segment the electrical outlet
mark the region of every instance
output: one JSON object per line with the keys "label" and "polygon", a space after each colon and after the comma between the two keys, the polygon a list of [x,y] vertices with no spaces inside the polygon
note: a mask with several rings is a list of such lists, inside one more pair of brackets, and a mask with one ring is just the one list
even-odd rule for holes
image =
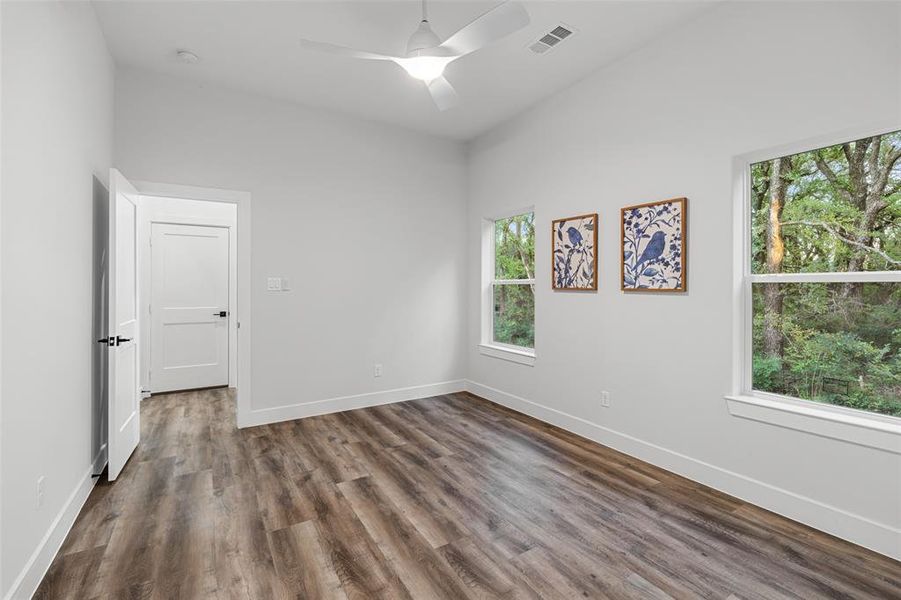
{"label": "electrical outlet", "polygon": [[600,396],[600,402],[602,407],[610,407],[610,396],[608,391],[601,391]]}
{"label": "electrical outlet", "polygon": [[37,508],[42,508],[44,501],[44,486],[45,478],[46,477],[42,476],[37,479],[36,502]]}
{"label": "electrical outlet", "polygon": [[379,363],[374,365],[374,377],[378,378],[382,376],[382,364]]}
{"label": "electrical outlet", "polygon": [[281,278],[281,291],[290,291],[290,286],[288,278],[284,277]]}

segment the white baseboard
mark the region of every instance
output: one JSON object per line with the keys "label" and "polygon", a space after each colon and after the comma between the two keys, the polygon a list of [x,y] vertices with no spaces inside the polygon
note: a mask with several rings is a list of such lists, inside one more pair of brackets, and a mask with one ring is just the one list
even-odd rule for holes
{"label": "white baseboard", "polygon": [[466,390],[490,401],[556,426],[659,467],[809,526],[901,561],[901,530],[893,527],[743,475],[710,464],[537,403],[467,379]]}
{"label": "white baseboard", "polygon": [[399,402],[464,391],[466,387],[465,379],[444,382],[333,398],[306,403],[263,409],[252,410],[245,414],[238,414],[238,424],[240,428],[262,425],[320,415]]}
{"label": "white baseboard", "polygon": [[81,479],[64,504],[23,569],[14,581],[3,600],[8,600],[29,598],[33,596],[61,547],[97,480],[91,475],[101,472],[107,461],[106,444],[104,444],[97,453],[90,468]]}

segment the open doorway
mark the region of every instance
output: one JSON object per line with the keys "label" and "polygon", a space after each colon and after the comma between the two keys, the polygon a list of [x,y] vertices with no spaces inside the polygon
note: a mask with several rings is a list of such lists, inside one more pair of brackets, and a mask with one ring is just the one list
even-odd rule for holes
{"label": "open doorway", "polygon": [[140,195],[137,226],[138,266],[141,388],[144,398],[154,394],[215,387],[238,388],[240,377],[239,304],[243,261],[239,248],[240,230],[249,218],[249,194],[212,189],[135,181],[135,187]]}
{"label": "open doorway", "polygon": [[141,195],[139,206],[139,281],[142,335],[141,340],[141,381],[144,394],[149,394],[236,385],[237,323],[231,308],[236,305],[237,255],[236,247],[237,205],[230,203]]}

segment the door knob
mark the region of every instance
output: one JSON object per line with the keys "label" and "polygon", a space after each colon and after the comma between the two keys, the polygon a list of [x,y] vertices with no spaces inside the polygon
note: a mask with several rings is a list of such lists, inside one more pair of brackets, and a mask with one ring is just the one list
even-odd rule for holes
{"label": "door knob", "polygon": [[107,338],[103,338],[96,341],[99,343],[110,345],[115,345],[115,339],[111,337]]}
{"label": "door knob", "polygon": [[221,311],[217,313],[213,313],[213,316],[216,316],[224,318],[228,316],[228,312],[226,311]]}
{"label": "door knob", "polygon": [[116,336],[115,341],[115,345],[120,345],[125,342],[132,341],[132,338],[125,338],[118,336]]}

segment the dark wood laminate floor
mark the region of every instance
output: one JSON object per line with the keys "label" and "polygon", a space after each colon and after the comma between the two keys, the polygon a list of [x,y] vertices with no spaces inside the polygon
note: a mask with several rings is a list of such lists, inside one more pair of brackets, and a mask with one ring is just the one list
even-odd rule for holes
{"label": "dark wood laminate floor", "polygon": [[901,598],[901,564],[464,393],[241,430],[235,428],[233,401],[224,389],[153,397],[142,404],[142,443],[116,483],[96,486],[38,592],[38,598],[451,598],[833,598]]}

